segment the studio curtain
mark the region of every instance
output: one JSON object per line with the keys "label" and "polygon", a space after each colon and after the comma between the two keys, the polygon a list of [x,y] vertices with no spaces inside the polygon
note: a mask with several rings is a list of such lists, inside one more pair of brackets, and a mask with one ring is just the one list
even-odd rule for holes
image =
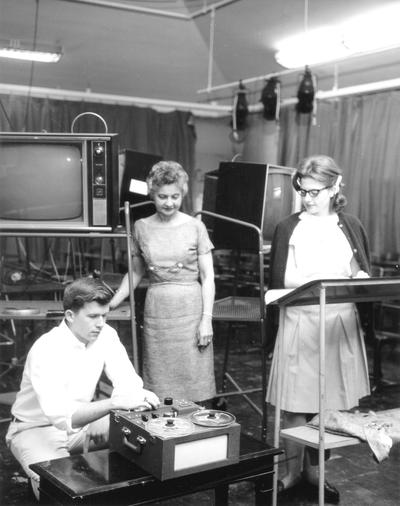
{"label": "studio curtain", "polygon": [[347,211],[358,216],[366,228],[370,241],[372,252],[378,256],[391,252],[400,252],[400,160],[400,130],[398,126],[400,115],[400,91],[392,91],[361,96],[347,97],[319,103],[316,116],[317,124],[313,126],[311,116],[307,114],[298,115],[292,106],[281,110],[279,153],[279,164],[295,167],[301,158],[314,154],[325,154],[334,158],[343,169],[344,192],[348,200]]}
{"label": "studio curtain", "polygon": [[[192,213],[192,186],[194,169],[195,133],[191,113],[177,111],[161,113],[149,108],[67,101],[12,95],[0,95],[0,130],[16,132],[40,132],[45,131],[51,133],[70,132],[73,121],[80,113],[92,112],[101,116],[106,123],[109,133],[119,133],[119,150],[130,149],[160,155],[163,159],[179,161],[189,174],[189,191],[184,201],[183,210]],[[51,246],[47,245],[47,238],[43,241],[34,237],[24,241],[17,239],[18,251],[14,251],[14,241],[4,241],[0,239],[0,250],[12,248],[11,254],[21,258],[29,258],[41,267],[48,260],[50,249],[56,258],[66,256],[74,261],[76,254],[64,248],[71,248],[70,240],[66,247],[63,240],[49,239]],[[74,132],[105,133],[105,125],[100,119],[92,115],[84,115],[75,122]],[[21,252],[21,248],[28,251]]]}
{"label": "studio curtain", "polygon": [[[106,122],[109,133],[118,133],[120,149],[129,149],[161,155],[163,159],[179,161],[188,173],[190,180],[194,169],[195,134],[191,113],[176,111],[165,113],[161,113],[149,108],[81,102],[65,101],[13,95],[9,96],[1,96],[0,125],[1,131],[52,132],[71,132],[71,128],[74,118],[84,112],[93,112],[101,116]],[[105,131],[101,120],[93,116],[86,115],[77,120],[74,128],[75,132],[90,132],[101,133]],[[185,200],[186,212],[192,212],[192,196],[190,191]]]}

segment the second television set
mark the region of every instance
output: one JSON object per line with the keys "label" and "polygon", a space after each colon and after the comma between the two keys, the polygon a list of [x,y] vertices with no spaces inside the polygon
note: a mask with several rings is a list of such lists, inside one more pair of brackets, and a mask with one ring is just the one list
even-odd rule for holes
{"label": "second television set", "polygon": [[[271,242],[276,224],[287,216],[300,209],[300,200],[292,185],[292,175],[296,169],[270,164],[262,164],[246,162],[221,162],[217,174],[213,170],[213,179],[216,184],[215,210],[209,209],[220,215],[250,223],[258,227],[262,232],[263,244],[267,247]],[[248,227],[231,223],[222,219],[214,219],[212,225],[212,239],[217,249],[224,248],[257,251],[259,246],[258,235],[256,231]]]}

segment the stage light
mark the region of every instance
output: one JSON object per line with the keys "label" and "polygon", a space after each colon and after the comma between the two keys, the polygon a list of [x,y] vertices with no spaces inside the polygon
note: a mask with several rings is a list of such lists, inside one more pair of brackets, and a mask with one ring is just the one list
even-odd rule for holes
{"label": "stage light", "polygon": [[303,76],[298,89],[297,94],[298,102],[296,106],[296,110],[300,113],[308,113],[312,112],[314,105],[315,92],[314,79],[310,69],[306,66]]}
{"label": "stage light", "polygon": [[23,60],[47,63],[55,63],[59,61],[62,55],[61,48],[57,48],[46,46],[42,44],[32,47],[18,40],[12,40],[8,41],[0,41],[0,57],[5,58]]}
{"label": "stage light", "polygon": [[262,103],[264,108],[263,117],[267,120],[279,120],[280,100],[280,81],[276,77],[272,77],[266,81],[265,86],[262,91],[260,100]]}
{"label": "stage light", "polygon": [[239,132],[245,130],[247,125],[247,117],[249,112],[247,100],[246,96],[247,94],[247,90],[241,81],[239,81],[239,86],[235,93],[232,110],[232,137],[235,142],[240,142],[244,136],[239,134]]}
{"label": "stage light", "polygon": [[234,130],[243,130],[246,126],[246,122],[248,114],[248,105],[246,96],[247,90],[241,80],[239,83],[239,88],[236,90],[234,99],[233,108],[233,115],[232,122]]}

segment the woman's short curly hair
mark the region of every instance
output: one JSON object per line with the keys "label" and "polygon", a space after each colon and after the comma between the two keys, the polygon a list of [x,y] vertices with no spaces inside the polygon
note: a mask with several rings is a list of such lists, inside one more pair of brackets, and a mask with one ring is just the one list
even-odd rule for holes
{"label": "woman's short curly hair", "polygon": [[152,199],[157,188],[166,185],[174,184],[178,186],[182,192],[182,196],[185,196],[188,192],[188,182],[189,178],[186,172],[179,163],[172,161],[160,161],[152,167],[146,180],[148,188],[149,195]]}
{"label": "woman's short curly hair", "polygon": [[313,155],[301,160],[297,169],[293,176],[292,183],[297,192],[300,188],[300,182],[303,177],[310,177],[324,184],[324,186],[331,187],[337,185],[336,192],[332,199],[332,209],[337,212],[342,210],[347,204],[347,198],[341,193],[341,189],[344,185],[341,181],[342,171],[336,162],[331,157],[324,155]]}

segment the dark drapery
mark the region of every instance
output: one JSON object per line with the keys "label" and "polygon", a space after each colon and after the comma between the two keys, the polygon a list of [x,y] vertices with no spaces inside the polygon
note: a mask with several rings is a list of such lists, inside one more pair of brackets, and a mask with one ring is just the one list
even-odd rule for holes
{"label": "dark drapery", "polygon": [[347,97],[319,103],[317,111],[317,124],[313,126],[310,114],[298,115],[293,107],[284,108],[281,112],[280,126],[279,163],[288,166],[296,166],[302,157],[319,153],[329,155],[335,159],[343,169],[345,186],[344,192],[348,199],[347,211],[359,216],[367,231],[371,245],[371,250],[377,255],[400,251],[400,198],[400,164],[399,160],[400,140],[400,131],[398,124],[400,113],[400,91],[392,91],[359,96]]}
{"label": "dark drapery", "polygon": [[[192,213],[192,186],[194,169],[195,133],[191,113],[178,111],[163,113],[143,107],[68,101],[13,95],[0,95],[0,131],[37,132],[45,131],[51,133],[70,132],[74,118],[85,112],[92,112],[101,116],[106,123],[109,133],[119,133],[119,150],[130,149],[160,155],[163,159],[179,161],[189,175],[189,191],[183,202],[183,210]],[[64,248],[72,248],[71,244],[65,245],[63,240],[50,240],[51,246],[46,244],[46,240],[33,238],[22,241],[22,239],[3,241],[5,250],[11,248],[11,253],[20,259],[28,259],[41,265],[50,259],[50,250],[56,259],[66,257],[75,259],[75,254]],[[100,119],[92,115],[84,115],[75,121],[74,132],[105,133],[105,125]],[[90,247],[86,245],[83,249]],[[61,271],[67,267],[63,266]]]}
{"label": "dark drapery", "polygon": [[[67,101],[14,95],[6,96],[1,96],[0,125],[1,131],[52,132],[71,132],[72,121],[80,114],[86,112],[92,112],[101,116],[106,122],[109,133],[118,133],[120,149],[129,149],[161,155],[163,159],[177,161],[182,164],[191,179],[194,169],[195,133],[191,113],[179,111],[161,113],[149,108],[142,107]],[[74,127],[74,132],[104,132],[105,128],[101,120],[93,116],[85,115],[77,120]],[[185,210],[190,213],[192,209],[192,194],[190,190],[185,200]]]}

